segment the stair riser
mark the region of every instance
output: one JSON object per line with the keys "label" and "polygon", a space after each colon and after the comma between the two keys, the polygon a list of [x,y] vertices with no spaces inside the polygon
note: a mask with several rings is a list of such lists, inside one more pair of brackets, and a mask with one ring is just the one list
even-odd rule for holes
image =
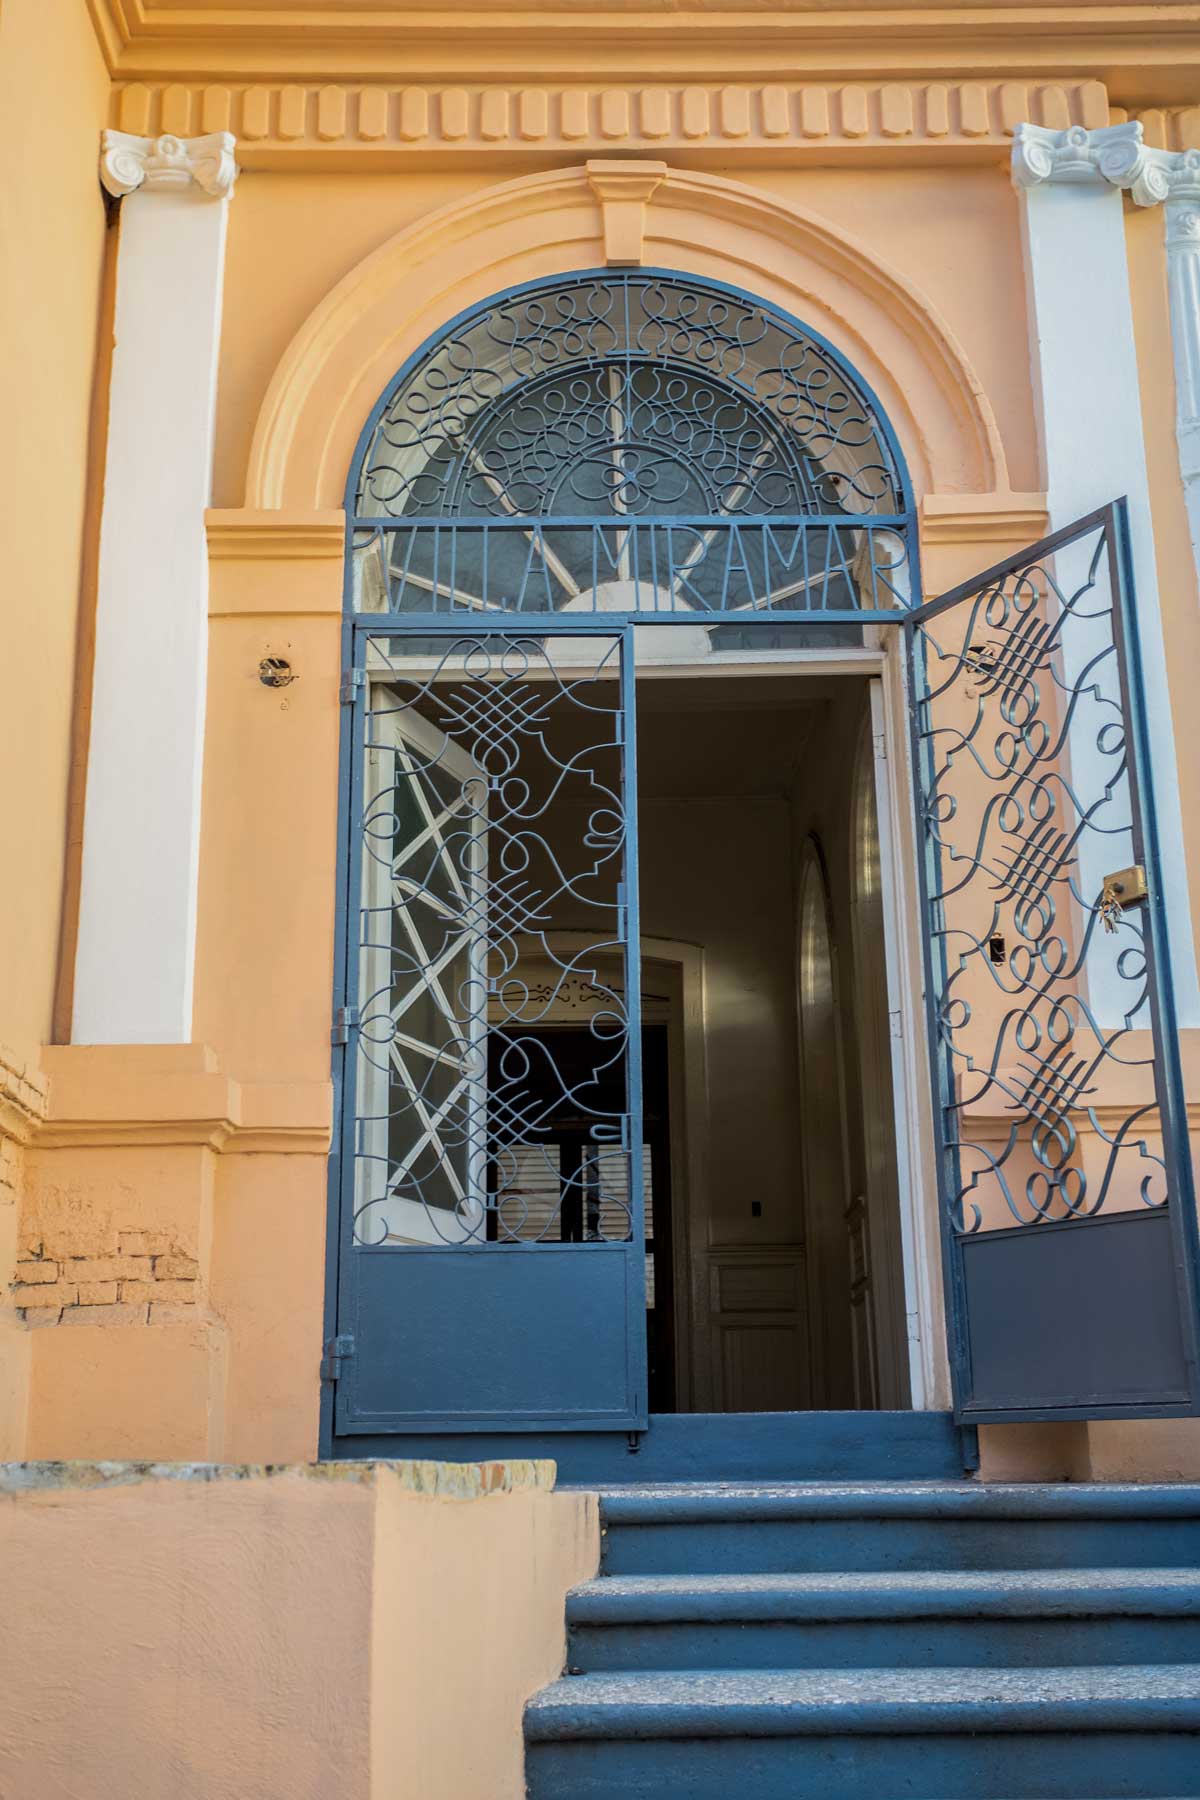
{"label": "stair riser", "polygon": [[900,1736],[896,1737],[630,1740],[530,1744],[527,1756],[528,1800],[658,1800],[677,1795],[697,1800],[849,1800],[998,1800],[1097,1800],[1152,1800],[1198,1793],[1200,1736],[1180,1732]]}
{"label": "stair riser", "polygon": [[1077,1619],[1007,1619],[733,1622],[571,1626],[568,1636],[568,1668],[574,1673],[671,1670],[932,1667],[1020,1667],[1200,1663],[1200,1618],[1119,1617]]}
{"label": "stair riser", "polygon": [[1200,1521],[1132,1518],[1103,1520],[1045,1519],[908,1520],[800,1519],[735,1520],[661,1524],[608,1524],[603,1540],[602,1567],[609,1574],[751,1574],[946,1570],[979,1571],[1105,1567],[1188,1567],[1200,1565]]}

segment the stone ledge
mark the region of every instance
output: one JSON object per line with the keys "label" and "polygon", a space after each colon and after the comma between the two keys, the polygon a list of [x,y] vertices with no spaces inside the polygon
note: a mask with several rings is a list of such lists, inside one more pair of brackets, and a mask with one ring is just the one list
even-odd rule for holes
{"label": "stone ledge", "polygon": [[550,1459],[517,1459],[509,1461],[462,1464],[419,1460],[346,1460],[301,1464],[225,1464],[194,1462],[93,1461],[36,1461],[0,1464],[0,1496],[108,1488],[148,1481],[205,1483],[290,1479],[372,1485],[381,1477],[395,1481],[401,1489],[425,1497],[467,1500],[522,1490],[552,1491],[556,1481],[556,1464]]}

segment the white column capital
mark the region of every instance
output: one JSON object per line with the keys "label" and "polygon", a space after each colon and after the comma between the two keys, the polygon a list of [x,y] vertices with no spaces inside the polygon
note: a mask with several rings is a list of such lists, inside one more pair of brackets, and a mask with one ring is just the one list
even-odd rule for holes
{"label": "white column capital", "polygon": [[1145,207],[1169,201],[1200,203],[1200,151],[1192,149],[1174,152],[1146,145],[1141,121],[1128,121],[1119,125],[1091,130],[1077,125],[1060,131],[1022,122],[1015,130],[1012,157],[1012,177],[1017,188],[1027,190],[1049,183],[1095,184],[1103,182],[1129,193],[1136,204]]}
{"label": "white column capital", "polygon": [[1145,148],[1140,120],[1091,130],[1078,125],[1059,130],[1022,122],[1015,129],[1012,156],[1012,177],[1017,188],[1029,190],[1045,183],[1096,184],[1106,181],[1119,186],[1130,186],[1130,171],[1138,167]]}
{"label": "white column capital", "polygon": [[236,179],[235,138],[230,132],[218,132],[186,139],[167,134],[153,139],[106,128],[101,135],[100,179],[107,192],[121,198],[141,188],[184,187],[194,182],[213,199],[228,196]]}

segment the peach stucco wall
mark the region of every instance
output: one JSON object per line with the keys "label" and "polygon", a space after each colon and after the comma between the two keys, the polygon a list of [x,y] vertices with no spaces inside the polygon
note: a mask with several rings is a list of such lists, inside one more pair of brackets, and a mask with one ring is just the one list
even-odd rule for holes
{"label": "peach stucco wall", "polygon": [[[18,1120],[0,1165],[0,1283],[23,1263],[24,1318],[0,1308],[0,1448],[11,1455],[304,1459],[316,1453],[325,1250],[342,572],[339,505],[354,439],[371,402],[400,359],[465,303],[538,274],[602,261],[601,212],[579,155],[499,146],[462,165],[327,163],[319,146],[252,154],[231,201],[210,525],[210,647],[193,1044],[50,1050],[55,983],[70,970],[72,729],[88,690],[73,680],[77,640],[87,643],[89,515],[102,494],[87,453],[103,413],[105,212],[95,175],[96,132],[109,111],[109,80],[83,0],[6,0],[0,13],[0,100],[21,167],[3,186],[4,280],[5,416],[21,424],[5,436],[7,651],[0,663],[5,768],[36,768],[37,780],[6,782],[7,841],[21,844],[21,881],[7,884],[0,952],[0,1043],[13,1045],[0,1121]],[[646,222],[646,259],[755,288],[817,325],[860,367],[888,404],[926,511],[925,584],[941,589],[1036,534],[1043,513],[1018,214],[1002,147],[910,150],[882,140],[853,165],[737,148],[671,162]],[[1171,689],[1181,719],[1200,654],[1200,612],[1174,439],[1161,213],[1128,213],[1128,240]],[[1103,1427],[985,1436],[985,1472],[1180,1472],[1200,1462],[1200,1429]],[[1193,895],[1200,895],[1200,738],[1176,734]],[[155,118],[208,129],[181,67]],[[298,679],[283,692],[262,687],[256,667],[267,654],[287,656]],[[962,507],[959,529],[936,529],[938,501]],[[214,22],[211,70],[235,56]],[[3,1171],[24,1181],[20,1213]]]}
{"label": "peach stucco wall", "polygon": [[[78,629],[89,523],[88,457],[93,395],[105,256],[105,206],[95,176],[95,146],[107,113],[109,81],[86,9],[78,0],[6,0],[0,11],[0,111],[7,145],[0,194],[0,397],[0,541],[3,545],[3,630],[0,636],[0,769],[3,773],[3,928],[0,932],[0,1290],[11,1281],[18,1228],[16,1195],[22,1179],[22,1139],[43,1098],[38,1051],[52,1036],[66,854]],[[29,1335],[14,1324],[11,1308],[0,1303],[0,1447],[21,1447],[28,1399]]]}
{"label": "peach stucco wall", "polygon": [[5,840],[10,852],[18,845],[23,880],[6,882],[4,931],[0,935],[0,1042],[27,1053],[49,1039],[57,966],[79,594],[87,486],[87,455],[105,238],[105,206],[95,175],[97,139],[108,107],[108,79],[85,7],[72,0],[6,0],[0,12],[0,111],[6,135],[6,167],[0,189],[0,235],[5,247],[0,274],[0,410],[6,422],[0,454],[0,507],[4,547],[4,645],[0,661],[0,767],[37,769],[37,781],[5,780]]}
{"label": "peach stucco wall", "polygon": [[330,1464],[317,1469],[167,1468],[109,1465],[0,1470],[0,1577],[5,1593],[5,1680],[0,1686],[0,1793],[15,1800],[348,1800],[517,1800],[524,1793],[521,1715],[523,1700],[563,1670],[565,1591],[597,1569],[599,1540],[595,1497],[552,1492],[553,1465]]}

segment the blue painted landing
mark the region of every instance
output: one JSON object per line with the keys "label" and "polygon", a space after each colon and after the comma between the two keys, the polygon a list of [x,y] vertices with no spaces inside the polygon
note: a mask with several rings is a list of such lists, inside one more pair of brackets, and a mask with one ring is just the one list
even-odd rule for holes
{"label": "blue painted landing", "polygon": [[529,1800],[832,1800],[1196,1800],[1200,1800],[1200,1487],[986,1487],[945,1479],[835,1483],[689,1482],[623,1484],[602,1492],[602,1572],[567,1598],[568,1673],[530,1701],[525,1719]]}
{"label": "blue painted landing", "polygon": [[963,1474],[964,1438],[947,1411],[855,1412],[744,1414],[651,1414],[645,1431],[634,1433],[576,1430],[513,1434],[474,1433],[339,1437],[331,1453],[338,1457],[435,1459],[456,1462],[534,1457],[556,1460],[560,1485],[603,1487],[625,1484],[706,1481],[734,1482],[955,1479]]}

